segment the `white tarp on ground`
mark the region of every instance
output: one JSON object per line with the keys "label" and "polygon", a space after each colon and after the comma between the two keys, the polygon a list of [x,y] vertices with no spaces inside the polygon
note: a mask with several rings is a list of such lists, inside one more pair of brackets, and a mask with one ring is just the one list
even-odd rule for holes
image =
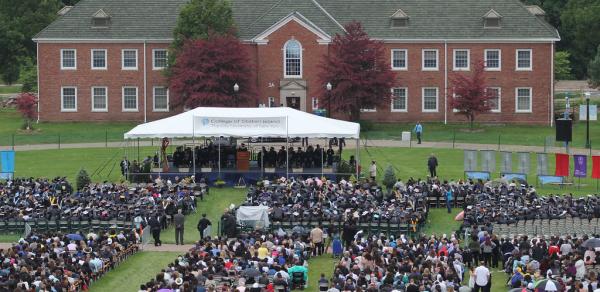
{"label": "white tarp on ground", "polygon": [[267,108],[234,108],[200,107],[168,118],[138,125],[124,135],[124,139],[149,138],[161,138],[165,137],[173,138],[208,137],[218,136],[243,138],[254,137],[279,137],[340,138],[359,139],[360,125],[356,123],[327,118],[285,107]]}
{"label": "white tarp on ground", "polygon": [[269,208],[266,206],[240,206],[236,213],[236,217],[237,223],[246,226],[250,226],[261,229],[264,228],[268,228],[270,224],[268,216],[268,212]]}

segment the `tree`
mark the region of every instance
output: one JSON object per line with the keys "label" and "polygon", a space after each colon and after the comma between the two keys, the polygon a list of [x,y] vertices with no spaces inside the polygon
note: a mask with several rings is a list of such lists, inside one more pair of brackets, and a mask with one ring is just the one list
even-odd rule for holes
{"label": "tree", "polygon": [[35,119],[37,111],[37,97],[32,93],[20,93],[16,100],[16,107],[23,117],[25,121],[27,130],[31,130],[31,121]]}
{"label": "tree", "polygon": [[[175,106],[183,105],[188,107],[207,106],[234,106],[246,104],[254,105],[255,95],[254,83],[252,78],[253,74],[246,49],[234,35],[219,35],[213,34],[206,40],[199,40],[189,41],[185,44],[177,58],[169,78],[170,88]],[[234,84],[238,84],[240,89],[238,93],[234,93]]]}
{"label": "tree", "polygon": [[588,66],[588,71],[589,79],[588,81],[591,86],[596,87],[594,88],[600,87],[600,45],[595,56],[590,62]]}
{"label": "tree", "polygon": [[587,75],[586,68],[590,61],[596,53],[596,49],[600,42],[600,2],[596,0],[569,0],[562,13],[561,18],[562,32],[561,30],[562,42],[568,44],[567,49],[571,55],[571,60],[573,68],[573,72],[576,78],[585,78]]}
{"label": "tree", "polygon": [[192,0],[183,6],[179,15],[174,32],[174,40],[172,44],[172,50],[175,54],[181,49],[187,40],[203,39],[207,39],[210,34],[227,34],[231,33],[234,26],[233,15],[231,7],[228,1],[222,0]]}
{"label": "tree", "polygon": [[451,87],[448,98],[450,106],[457,111],[458,114],[463,115],[467,118],[470,124],[472,130],[476,115],[491,111],[490,110],[489,100],[495,98],[487,89],[484,73],[484,62],[481,60],[473,64],[473,72],[470,74],[462,73],[458,73],[452,76],[450,81]]}
{"label": "tree", "polygon": [[[361,109],[388,106],[390,98],[390,91],[396,75],[390,68],[381,42],[370,39],[359,22],[352,22],[345,26],[345,31],[343,35],[337,34],[332,41],[329,54],[325,55],[320,67],[318,78],[323,85],[320,90],[320,95],[324,97],[325,106],[331,107],[333,112],[342,112],[348,114],[351,121],[359,121]],[[325,88],[326,83],[330,83],[334,86],[329,94]]]}
{"label": "tree", "polygon": [[76,182],[77,190],[81,190],[85,187],[89,185],[91,182],[91,180],[88,173],[87,172],[84,168],[81,168],[78,173],[76,178]]}
{"label": "tree", "polygon": [[388,164],[386,168],[384,173],[384,177],[382,182],[386,187],[389,193],[390,192],[397,181],[397,180],[394,169],[393,168],[391,164]]}
{"label": "tree", "polygon": [[37,67],[33,60],[29,60],[25,62],[20,73],[20,81],[22,85],[21,92],[38,92],[37,77]]}
{"label": "tree", "polygon": [[571,64],[570,59],[570,53],[566,51],[560,51],[555,53],[554,64],[554,72],[556,80],[569,80],[573,79]]}

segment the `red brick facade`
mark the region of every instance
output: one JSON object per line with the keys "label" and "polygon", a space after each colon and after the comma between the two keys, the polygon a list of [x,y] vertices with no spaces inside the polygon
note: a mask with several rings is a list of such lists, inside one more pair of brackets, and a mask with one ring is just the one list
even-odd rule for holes
{"label": "red brick facade", "polygon": [[[407,88],[407,110],[403,112],[392,112],[390,106],[375,111],[362,113],[364,118],[384,122],[442,121],[456,122],[465,120],[445,106],[446,83],[451,88],[451,76],[457,72],[453,70],[453,53],[455,49],[468,49],[471,63],[484,59],[484,49],[501,49],[501,70],[486,72],[488,86],[501,88],[501,110],[497,113],[491,113],[478,117],[478,121],[505,123],[517,122],[542,124],[550,122],[553,87],[552,77],[553,47],[552,42],[469,42],[461,43],[453,41],[405,42],[385,42],[389,61],[392,49],[407,49],[407,69],[397,71],[397,86]],[[168,112],[153,112],[153,86],[167,86],[167,81],[160,70],[153,70],[152,61],[153,49],[169,47],[167,43],[147,43],[145,52],[143,43],[98,42],[94,43],[49,43],[39,42],[38,46],[39,54],[40,120],[45,121],[85,120],[104,121],[130,120],[143,122],[145,117],[149,121],[175,114],[181,111],[172,109]],[[269,104],[269,97],[273,97],[275,105],[285,104],[286,94],[304,96],[301,109],[312,111],[312,98],[318,98],[318,87],[325,86],[317,82],[320,61],[328,52],[328,44],[319,41],[321,37],[295,21],[290,21],[266,37],[263,43],[248,42],[249,55],[255,70],[259,104]],[[283,55],[285,43],[291,39],[297,40],[302,45],[302,77],[284,95],[282,86],[288,81],[284,77]],[[108,87],[108,112],[92,112],[91,99],[91,89],[94,85]],[[61,86],[77,86],[77,112],[61,112]],[[122,86],[134,86],[138,88],[138,112],[122,112]],[[516,113],[515,108],[516,91],[518,87],[532,88],[531,113]],[[438,87],[437,112],[422,112],[422,91],[424,87]],[[438,69],[434,71],[422,71],[422,49],[438,49]],[[138,49],[138,70],[121,70],[122,49]],[[516,71],[516,49],[531,49],[532,71]],[[61,49],[77,49],[77,70],[61,70]],[[91,70],[91,49],[107,49],[107,70]],[[146,84],[144,84],[144,72],[146,72]]]}

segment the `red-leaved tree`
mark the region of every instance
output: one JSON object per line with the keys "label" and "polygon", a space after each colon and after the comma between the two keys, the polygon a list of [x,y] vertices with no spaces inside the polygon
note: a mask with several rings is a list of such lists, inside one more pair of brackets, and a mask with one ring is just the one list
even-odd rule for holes
{"label": "red-leaved tree", "polygon": [[484,61],[478,61],[473,64],[473,70],[470,74],[466,73],[458,73],[453,75],[450,80],[451,85],[448,98],[449,104],[457,113],[466,117],[470,123],[470,127],[473,128],[473,124],[477,115],[489,112],[491,108],[490,105],[490,100],[496,97],[487,89],[484,73]]}
{"label": "red-leaved tree", "polygon": [[[370,39],[359,22],[352,22],[345,26],[346,32],[342,35],[336,35],[333,39],[329,54],[325,56],[320,66],[319,80],[322,85],[320,93],[324,100],[325,108],[330,108],[332,112],[342,112],[348,114],[351,121],[359,121],[361,109],[380,107],[389,105],[391,88],[395,78],[395,73],[391,70],[385,54],[384,48],[381,42]],[[332,89],[329,93],[326,88],[327,83],[332,83]]]}
{"label": "red-leaved tree", "polygon": [[18,95],[15,101],[16,102],[16,106],[18,110],[21,114],[25,120],[26,124],[26,129],[29,130],[31,129],[31,121],[35,119],[37,111],[37,98],[35,94],[31,93],[22,93]]}
{"label": "red-leaved tree", "polygon": [[[170,91],[173,98],[174,106],[183,105],[190,108],[201,106],[233,106],[253,104],[256,98],[250,62],[245,49],[239,40],[231,34],[223,35],[211,34],[208,39],[191,40],[186,42],[178,54],[174,65],[171,69],[171,76],[169,77]],[[239,85],[239,90],[236,94],[234,88],[235,83]]]}

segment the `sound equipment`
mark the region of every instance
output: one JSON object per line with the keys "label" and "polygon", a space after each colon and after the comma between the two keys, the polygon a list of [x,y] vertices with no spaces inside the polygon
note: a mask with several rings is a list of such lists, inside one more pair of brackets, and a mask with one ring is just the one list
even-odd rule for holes
{"label": "sound equipment", "polygon": [[571,142],[572,140],[572,120],[570,119],[557,119],[556,122],[556,141]]}

